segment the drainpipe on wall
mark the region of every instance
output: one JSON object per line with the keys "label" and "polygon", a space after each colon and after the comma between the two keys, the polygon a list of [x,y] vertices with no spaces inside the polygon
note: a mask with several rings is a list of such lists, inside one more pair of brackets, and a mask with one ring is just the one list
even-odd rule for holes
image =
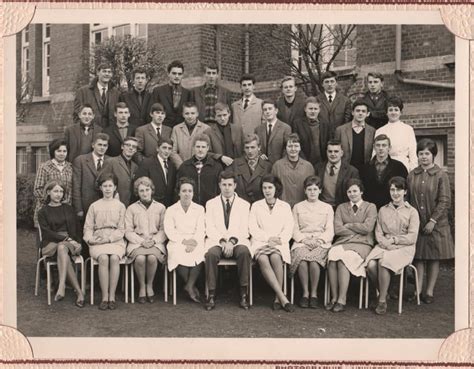
{"label": "drainpipe on wall", "polygon": [[250,42],[249,25],[245,24],[244,46],[244,74],[248,74],[250,70],[249,68],[250,64],[249,52],[250,46]]}
{"label": "drainpipe on wall", "polygon": [[402,35],[402,25],[396,25],[396,46],[395,55],[396,69],[394,73],[398,81],[401,83],[416,85],[434,87],[452,89],[456,88],[454,83],[448,83],[432,81],[428,81],[416,79],[410,79],[402,77],[401,65]]}

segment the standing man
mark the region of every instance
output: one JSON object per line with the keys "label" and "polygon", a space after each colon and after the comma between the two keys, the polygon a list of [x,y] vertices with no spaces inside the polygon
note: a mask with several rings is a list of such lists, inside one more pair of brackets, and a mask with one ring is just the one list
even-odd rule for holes
{"label": "standing man", "polygon": [[125,137],[122,147],[122,152],[119,156],[113,157],[107,160],[102,168],[102,172],[107,172],[112,173],[118,178],[117,190],[120,201],[127,207],[132,202],[133,194],[133,183],[135,179],[135,173],[138,167],[136,163],[131,160],[137,151],[138,145],[138,140],[134,137]]}
{"label": "standing man", "polygon": [[360,173],[364,184],[365,190],[363,196],[366,201],[376,204],[377,210],[391,201],[390,193],[388,183],[391,178],[397,176],[406,178],[408,174],[407,170],[404,164],[397,160],[391,158],[389,154],[391,147],[390,138],[384,134],[380,134],[375,137],[373,147],[375,154],[371,161],[364,166]]}
{"label": "standing man", "polygon": [[293,129],[295,120],[299,119],[303,119],[305,116],[304,108],[305,106],[305,97],[301,95],[296,94],[297,90],[295,78],[292,76],[287,76],[282,79],[280,87],[282,92],[282,96],[278,98],[277,102],[277,106],[278,112],[277,118],[283,122],[288,124]]}
{"label": "standing man", "polygon": [[321,110],[319,116],[319,121],[326,123],[330,127],[331,137],[334,137],[334,133],[337,127],[347,122],[351,121],[351,103],[348,97],[337,91],[337,74],[331,70],[322,74],[321,78],[324,91],[318,95],[318,98],[321,103]]}
{"label": "standing man", "polygon": [[368,163],[371,159],[375,133],[375,128],[365,123],[368,116],[370,116],[368,104],[362,100],[357,100],[353,105],[352,113],[353,117],[352,121],[336,128],[335,139],[340,141],[344,154],[342,160],[357,168],[360,172],[364,165]]}
{"label": "standing man", "polygon": [[131,136],[135,136],[136,126],[129,123],[130,114],[128,106],[123,102],[118,102],[115,107],[115,111],[114,115],[116,119],[115,123],[110,125],[104,129],[104,133],[106,133],[110,136],[109,142],[109,146],[107,151],[107,155],[114,157],[120,155],[122,152],[122,146],[126,137]]}
{"label": "standing man", "polygon": [[132,71],[133,87],[129,91],[123,92],[120,96],[120,102],[124,102],[129,107],[130,115],[129,123],[138,127],[147,124],[151,119],[149,112],[151,103],[151,93],[146,90],[149,79],[148,75],[145,69],[141,68],[137,68]]}
{"label": "standing man", "polygon": [[250,134],[254,133],[256,128],[262,124],[262,100],[256,97],[254,94],[255,85],[256,81],[254,75],[245,74],[240,78],[240,83],[242,94],[242,98],[232,104],[233,119],[233,123],[242,126],[244,135]]}
{"label": "standing man", "polygon": [[383,89],[383,83],[384,79],[382,73],[371,72],[367,74],[367,82],[368,90],[363,97],[363,101],[367,103],[370,114],[367,119],[366,122],[376,129],[376,130],[388,123],[388,118],[387,113],[389,96]]}
{"label": "standing man", "polygon": [[172,128],[183,121],[183,105],[187,102],[193,101],[192,92],[181,86],[184,70],[184,66],[180,61],[175,60],[168,65],[167,69],[169,81],[168,83],[157,87],[153,90],[152,97],[152,102],[155,103],[157,102],[162,104],[166,113],[166,117],[163,124]]}
{"label": "standing man", "polygon": [[82,87],[76,92],[74,103],[74,120],[77,124],[79,120],[78,116],[79,116],[81,106],[87,104],[91,106],[94,114],[93,124],[104,128],[115,122],[114,111],[116,105],[119,100],[120,92],[111,81],[113,74],[111,65],[107,63],[100,63],[97,68],[96,72],[97,76],[92,80],[90,84]]}
{"label": "standing man", "polygon": [[208,155],[210,143],[209,137],[204,134],[196,135],[192,143],[193,152],[193,156],[189,159],[183,162],[178,171],[177,180],[183,177],[191,178],[195,181],[196,185],[194,192],[193,201],[198,204],[205,206],[208,200],[218,195],[219,191],[218,183],[219,175],[222,170],[221,164]]}
{"label": "standing man", "polygon": [[199,120],[207,124],[212,123],[216,123],[216,113],[214,108],[217,103],[222,103],[230,106],[231,102],[231,92],[223,87],[219,85],[219,71],[218,66],[212,63],[205,66],[204,76],[205,84],[201,86],[197,87],[193,90],[194,99],[199,111]]}
{"label": "standing man", "polygon": [[273,165],[265,158],[260,155],[260,138],[255,134],[245,136],[244,141],[244,156],[235,159],[232,164],[231,169],[234,173],[236,177],[237,187],[236,191],[240,197],[251,203],[252,203],[263,198],[263,195],[261,191],[261,179],[266,175],[270,173]]}
{"label": "standing man", "polygon": [[170,160],[170,156],[172,152],[173,146],[171,139],[165,137],[161,137],[157,144],[157,150],[154,156],[145,158],[140,163],[136,173],[136,179],[145,176],[151,179],[155,187],[154,199],[167,207],[171,206],[174,202],[174,194],[176,179],[176,167]]}
{"label": "standing man", "polygon": [[321,180],[323,187],[320,197],[320,200],[333,206],[334,209],[343,202],[349,201],[347,195],[347,181],[352,178],[359,178],[359,173],[357,169],[349,164],[342,161],[343,152],[340,141],[330,140],[327,146],[327,161],[317,164],[315,168],[315,174],[322,179]]}
{"label": "standing man", "polygon": [[290,126],[277,119],[278,110],[274,101],[270,100],[265,100],[262,102],[263,118],[266,122],[260,125],[255,129],[255,133],[259,136],[261,144],[262,152],[272,164],[284,156],[286,142],[291,132]]}
{"label": "standing man", "polygon": [[250,204],[246,201],[242,199],[235,193],[236,185],[236,179],[234,173],[225,171],[220,173],[219,178],[220,195],[219,195],[206,202],[206,237],[205,246],[207,250],[205,257],[206,280],[209,291],[209,295],[205,305],[206,310],[212,310],[215,306],[215,299],[216,285],[218,270],[218,264],[221,258],[232,259],[236,259],[240,290],[240,307],[246,310],[249,308],[248,295],[247,291],[249,284],[249,271],[251,267],[251,257],[248,227]]}

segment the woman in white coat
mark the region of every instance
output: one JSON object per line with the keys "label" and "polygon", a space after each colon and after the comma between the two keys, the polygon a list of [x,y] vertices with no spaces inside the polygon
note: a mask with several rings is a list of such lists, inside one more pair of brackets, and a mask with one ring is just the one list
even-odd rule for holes
{"label": "woman in white coat", "polygon": [[289,204],[279,199],[282,192],[282,184],[278,177],[271,175],[265,175],[262,179],[262,191],[265,198],[258,201],[253,204],[250,212],[249,223],[249,230],[251,237],[251,251],[253,255],[258,262],[264,277],[267,282],[276,294],[272,309],[277,310],[281,308],[288,312],[292,312],[296,309],[289,301],[283,292],[282,288],[283,282],[283,263],[289,264],[291,260],[289,246],[289,240],[291,239],[293,228],[293,218],[291,208]]}
{"label": "woman in white coat", "polygon": [[200,294],[195,284],[200,272],[204,256],[205,220],[205,212],[204,207],[193,202],[192,201],[195,185],[194,180],[186,177],[182,177],[178,181],[176,186],[180,200],[168,208],[165,214],[164,225],[164,229],[169,241],[167,246],[168,250],[168,269],[171,271],[177,268],[177,271],[185,283],[184,289],[192,301],[200,303]]}

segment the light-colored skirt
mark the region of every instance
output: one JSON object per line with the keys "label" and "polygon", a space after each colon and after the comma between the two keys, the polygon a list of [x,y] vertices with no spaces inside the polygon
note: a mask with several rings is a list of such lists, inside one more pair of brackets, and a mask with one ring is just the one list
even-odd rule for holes
{"label": "light-colored skirt", "polygon": [[337,261],[341,260],[353,276],[366,277],[366,273],[364,263],[364,259],[356,252],[352,250],[345,250],[343,245],[338,245],[333,247],[329,250],[328,257],[328,261]]}
{"label": "light-colored skirt", "polygon": [[267,255],[278,254],[281,258],[282,256],[280,251],[278,248],[268,245],[267,245],[260,248],[255,251],[255,260],[259,260],[257,259],[262,255]]}
{"label": "light-colored skirt", "polygon": [[317,262],[321,267],[325,267],[327,262],[327,257],[329,249],[318,246],[312,249],[306,245],[302,244],[303,245],[295,243],[291,251],[291,259],[290,274],[295,274],[298,268],[299,264],[303,261],[313,262]]}
{"label": "light-colored skirt", "polygon": [[125,254],[126,248],[124,240],[113,243],[110,243],[94,245],[89,245],[89,252],[91,257],[97,260],[100,255],[117,255],[121,260]]}
{"label": "light-colored skirt", "polygon": [[130,251],[127,246],[127,256],[134,261],[135,261],[136,257],[140,255],[146,255],[144,256],[152,255],[156,257],[158,261],[162,264],[167,261],[166,260],[166,255],[157,247],[152,247],[148,248],[141,246],[137,247],[135,247]]}
{"label": "light-colored skirt", "polygon": [[53,256],[57,253],[57,249],[59,245],[59,244],[63,244],[68,248],[69,252],[70,255],[73,256],[80,255],[82,249],[81,244],[75,241],[65,241],[57,243],[53,242],[49,242],[47,245],[42,248],[41,252],[42,256],[52,257]]}
{"label": "light-colored skirt", "polygon": [[198,265],[204,261],[204,255],[205,251],[204,246],[204,242],[198,242],[198,244],[192,252],[187,253],[185,250],[185,245],[176,243],[176,242],[169,241],[167,245],[168,257],[168,267],[169,271],[173,270],[179,265],[190,267],[193,267]]}
{"label": "light-colored skirt", "polygon": [[415,252],[415,246],[408,246],[402,247],[398,249],[393,250],[389,250],[383,249],[377,245],[372,250],[366,259],[365,264],[366,267],[371,260],[379,260],[380,265],[392,271],[396,274],[400,274],[404,267],[408,265],[412,262]]}

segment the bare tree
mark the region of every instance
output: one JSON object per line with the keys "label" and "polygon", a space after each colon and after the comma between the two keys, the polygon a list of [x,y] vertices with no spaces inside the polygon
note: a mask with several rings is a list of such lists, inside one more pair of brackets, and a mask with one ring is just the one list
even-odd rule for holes
{"label": "bare tree", "polygon": [[20,86],[18,86],[16,95],[16,122],[24,122],[27,114],[31,106],[34,94],[33,81],[29,75],[26,75],[21,78],[20,82]]}

